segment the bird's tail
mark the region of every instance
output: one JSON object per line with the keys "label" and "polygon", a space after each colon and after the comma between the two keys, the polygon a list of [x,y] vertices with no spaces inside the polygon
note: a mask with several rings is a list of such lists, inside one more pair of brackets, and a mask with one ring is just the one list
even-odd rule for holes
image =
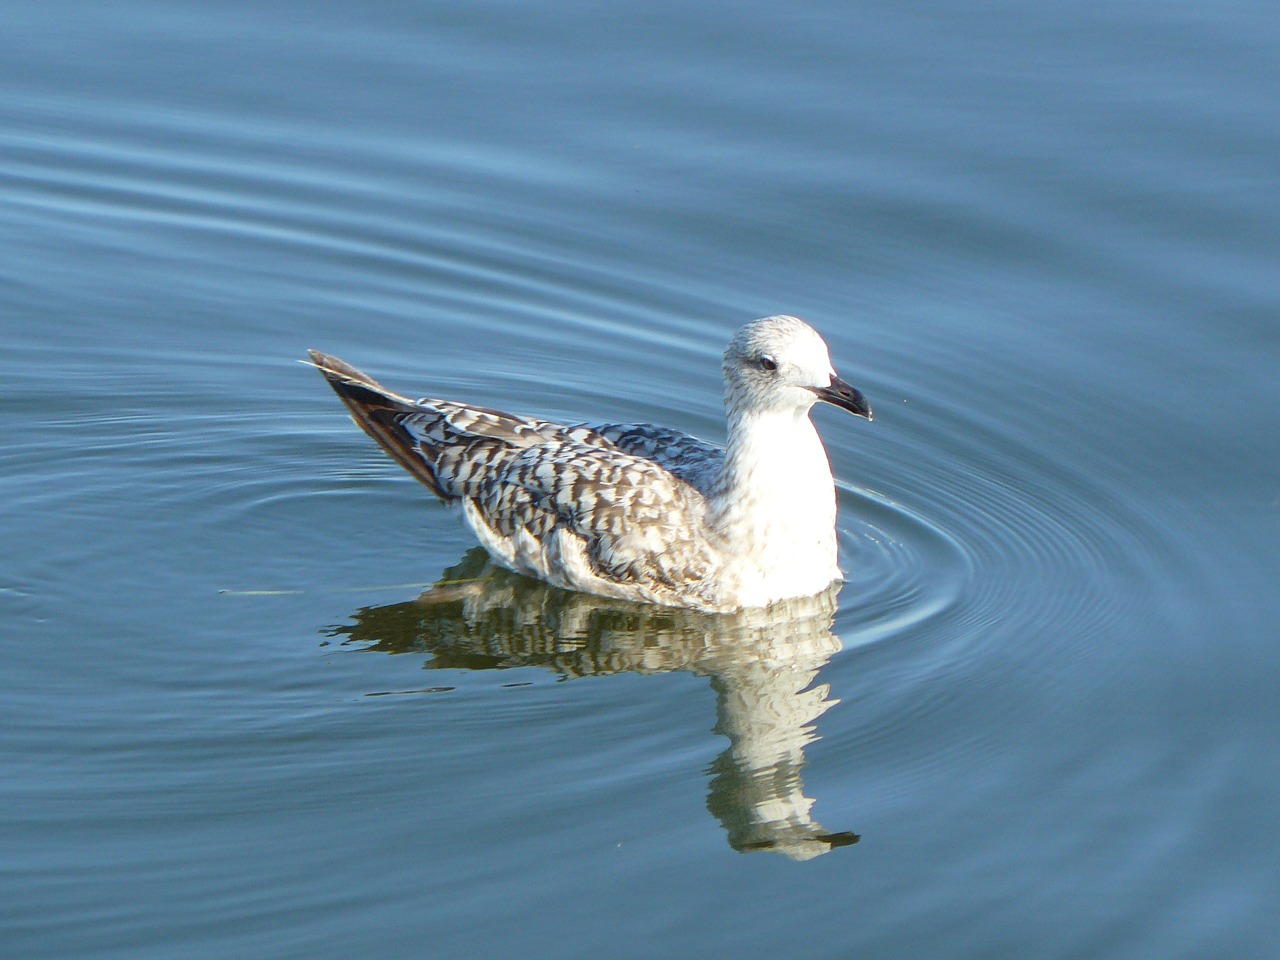
{"label": "bird's tail", "polygon": [[371,377],[336,357],[309,349],[310,363],[318,369],[348,409],[355,423],[378,443],[389,455],[442,499],[449,499],[441,488],[431,462],[427,459],[421,446],[401,422],[404,416],[422,412],[412,400],[386,389]]}

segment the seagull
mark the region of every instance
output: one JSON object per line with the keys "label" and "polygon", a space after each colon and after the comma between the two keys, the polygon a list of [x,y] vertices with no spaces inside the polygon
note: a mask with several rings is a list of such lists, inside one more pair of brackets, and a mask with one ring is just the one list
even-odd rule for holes
{"label": "seagull", "polygon": [[353,420],[397,462],[446,503],[460,506],[468,525],[498,565],[563,588],[607,597],[716,612],[771,606],[780,601],[820,594],[843,578],[837,562],[835,489],[827,453],[808,414],[820,400],[871,421],[872,408],[862,393],[835,375],[826,342],[812,327],[794,316],[778,315],[751,321],[738,330],[722,355],[728,442],[723,448],[672,429],[645,423],[556,423],[459,402],[400,396],[340,359],[311,349],[310,358],[349,410]]}

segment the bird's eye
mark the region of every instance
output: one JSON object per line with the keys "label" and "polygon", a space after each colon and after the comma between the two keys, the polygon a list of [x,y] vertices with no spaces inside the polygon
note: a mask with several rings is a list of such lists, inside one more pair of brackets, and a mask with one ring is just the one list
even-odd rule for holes
{"label": "bird's eye", "polygon": [[778,368],[778,363],[771,355],[761,355],[758,359],[758,363],[761,369],[767,372],[775,372]]}

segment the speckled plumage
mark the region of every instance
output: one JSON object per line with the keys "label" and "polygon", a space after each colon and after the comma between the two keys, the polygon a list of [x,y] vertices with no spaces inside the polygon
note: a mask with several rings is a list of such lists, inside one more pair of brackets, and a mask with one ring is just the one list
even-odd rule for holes
{"label": "speckled plumage", "polygon": [[[725,353],[726,400],[730,422],[728,451],[673,430],[648,424],[555,423],[445,400],[404,398],[335,357],[312,351],[310,356],[362,428],[441,499],[459,505],[483,546],[505,567],[568,588],[619,598],[714,610],[767,605],[781,598],[816,594],[840,576],[835,564],[834,492],[825,454],[806,413],[821,398],[870,418],[870,409],[860,395],[833,375],[822,338],[795,317],[771,317],[745,326]],[[805,502],[786,504],[785,477],[792,468],[802,472],[796,492]],[[762,357],[775,367],[765,371]]]}

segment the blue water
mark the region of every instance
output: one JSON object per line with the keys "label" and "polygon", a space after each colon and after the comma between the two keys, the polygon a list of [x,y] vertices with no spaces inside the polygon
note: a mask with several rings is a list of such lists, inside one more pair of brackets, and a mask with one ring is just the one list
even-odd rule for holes
{"label": "blue water", "polygon": [[[1261,2],[703,5],[301,3],[4,3],[0,45],[0,348],[0,954],[17,958],[328,957],[1268,957],[1278,944],[1280,599],[1280,15]],[[721,440],[719,352],[740,322],[779,311],[800,314],[827,336],[837,369],[875,404],[875,423],[817,410],[840,489],[843,586],[837,605],[780,627],[603,604],[509,577],[486,578],[470,599],[420,600],[435,580],[475,577],[482,561],[462,524],[356,431],[315,371],[295,362],[311,346],[346,358],[394,387],[552,417],[650,420]]]}

